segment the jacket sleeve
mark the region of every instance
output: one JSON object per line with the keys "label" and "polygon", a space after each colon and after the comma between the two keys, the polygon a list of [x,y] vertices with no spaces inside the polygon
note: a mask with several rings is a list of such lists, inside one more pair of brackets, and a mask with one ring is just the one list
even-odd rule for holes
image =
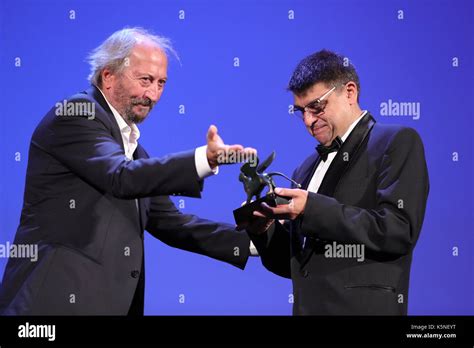
{"label": "jacket sleeve", "polygon": [[250,240],[245,231],[237,231],[233,225],[202,219],[194,215],[184,214],[179,211],[168,196],[159,196],[151,198],[150,209],[146,229],[149,232],[155,237],[170,246],[192,252],[204,255],[222,261],[226,262],[234,266],[244,269],[250,253]]}
{"label": "jacket sleeve", "polygon": [[249,233],[250,238],[256,247],[264,267],[273,273],[286,278],[291,278],[291,266],[290,262],[291,258],[290,249],[290,235],[288,229],[288,224],[282,225],[277,219],[265,233],[258,235]]}
{"label": "jacket sleeve", "polygon": [[415,245],[421,229],[424,216],[429,188],[428,174],[425,160],[423,144],[415,129],[405,128],[393,135],[384,153],[380,169],[377,175],[376,204],[375,209],[365,209],[340,203],[336,198],[310,192],[304,212],[300,219],[302,235],[308,236],[326,240],[333,240],[345,243],[358,243],[363,244],[371,251],[398,254],[408,254]]}
{"label": "jacket sleeve", "polygon": [[96,117],[92,120],[86,117],[70,116],[56,116],[53,109],[38,127],[33,135],[31,145],[35,146],[48,153],[65,167],[85,181],[99,190],[110,194],[117,198],[128,199],[159,195],[177,194],[195,197],[200,197],[201,184],[196,171],[194,159],[194,151],[173,154],[159,158],[152,158],[129,161],[125,155],[122,147],[112,135],[111,123],[106,120],[107,116]]}

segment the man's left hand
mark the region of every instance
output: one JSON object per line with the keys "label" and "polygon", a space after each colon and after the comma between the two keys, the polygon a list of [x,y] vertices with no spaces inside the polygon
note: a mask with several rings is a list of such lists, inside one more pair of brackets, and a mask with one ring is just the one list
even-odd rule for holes
{"label": "man's left hand", "polygon": [[308,195],[308,191],[300,189],[292,189],[276,188],[275,193],[281,196],[290,197],[290,204],[285,204],[279,205],[276,207],[271,207],[264,203],[261,204],[261,210],[257,211],[253,211],[255,216],[263,217],[271,219],[285,219],[294,220],[304,212],[306,205]]}

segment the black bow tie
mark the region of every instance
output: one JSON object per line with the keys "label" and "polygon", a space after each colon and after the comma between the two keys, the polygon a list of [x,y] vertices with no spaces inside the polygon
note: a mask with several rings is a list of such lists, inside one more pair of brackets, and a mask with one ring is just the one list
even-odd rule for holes
{"label": "black bow tie", "polygon": [[329,146],[319,145],[316,148],[317,151],[319,155],[323,161],[326,161],[329,153],[338,151],[339,149],[342,145],[342,140],[338,135]]}

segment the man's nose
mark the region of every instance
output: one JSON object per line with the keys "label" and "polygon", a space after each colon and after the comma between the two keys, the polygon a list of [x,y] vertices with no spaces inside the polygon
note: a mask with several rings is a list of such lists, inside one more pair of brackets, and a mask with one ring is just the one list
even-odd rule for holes
{"label": "man's nose", "polygon": [[158,100],[161,93],[161,88],[159,85],[159,83],[152,83],[147,89],[144,94],[144,97],[147,97],[155,103]]}
{"label": "man's nose", "polygon": [[304,119],[311,119],[313,115],[310,111],[305,110],[304,109],[303,114]]}
{"label": "man's nose", "polygon": [[305,122],[311,125],[315,122],[319,121],[320,119],[317,115],[310,111],[304,111],[304,114],[303,114]]}

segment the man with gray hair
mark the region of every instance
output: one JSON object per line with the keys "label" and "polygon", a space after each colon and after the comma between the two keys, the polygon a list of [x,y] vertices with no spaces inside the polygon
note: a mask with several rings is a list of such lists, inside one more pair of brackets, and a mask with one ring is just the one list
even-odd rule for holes
{"label": "man with gray hair", "polygon": [[31,140],[21,220],[15,238],[15,244],[38,244],[38,261],[33,263],[28,259],[9,259],[5,272],[0,293],[0,313],[7,315],[143,315],[144,291],[144,230],[171,246],[201,254],[244,268],[249,255],[250,241],[246,233],[236,231],[232,225],[218,223],[181,213],[170,200],[169,195],[200,197],[203,179],[216,173],[219,155],[226,151],[252,156],[256,150],[238,145],[225,145],[213,125],[207,133],[207,145],[191,151],[173,154],[160,158],[151,157],[138,142],[140,135],[137,125],[146,119],[150,111],[160,98],[167,80],[167,52],[174,52],[168,40],[151,34],[141,28],[126,28],[113,34],[90,54],[91,73],[89,79],[92,85],[89,90],[75,95],[52,108],[37,126]]}

